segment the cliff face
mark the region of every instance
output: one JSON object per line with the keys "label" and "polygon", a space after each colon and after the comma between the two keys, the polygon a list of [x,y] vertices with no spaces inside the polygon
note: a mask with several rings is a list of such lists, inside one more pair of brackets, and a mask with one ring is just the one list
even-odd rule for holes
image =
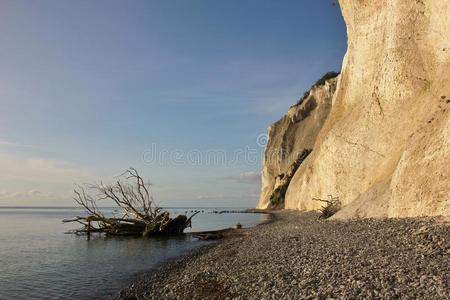
{"label": "cliff face", "polygon": [[295,173],[297,169],[296,162],[304,156],[304,150],[313,149],[317,137],[331,109],[332,102],[332,98],[336,89],[337,78],[330,78],[313,86],[303,97],[298,103],[290,107],[286,115],[268,128],[268,138],[263,165],[262,176],[262,190],[259,203],[258,208],[280,207],[280,203],[273,197],[277,197],[276,192],[277,188],[283,187],[287,188],[292,177]]}
{"label": "cliff face", "polygon": [[[285,208],[311,210],[318,209],[321,203],[311,200],[315,197],[338,196],[344,206],[335,218],[360,217],[450,215],[450,13],[450,2],[446,0],[344,0],[340,2],[348,33],[348,47],[330,113],[317,136],[310,155],[296,171],[288,186],[285,199]],[[294,139],[301,139],[302,135],[296,135]],[[265,199],[263,190],[261,200]]]}

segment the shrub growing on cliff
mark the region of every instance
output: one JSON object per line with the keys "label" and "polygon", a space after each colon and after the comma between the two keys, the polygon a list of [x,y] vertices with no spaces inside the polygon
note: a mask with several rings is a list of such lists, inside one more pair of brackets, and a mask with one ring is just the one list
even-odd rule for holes
{"label": "shrub growing on cliff", "polygon": [[272,193],[270,199],[270,208],[275,209],[280,209],[284,207],[285,197],[288,187],[292,178],[299,167],[312,151],[312,149],[304,149],[299,155],[286,174],[282,174],[278,175],[282,182]]}
{"label": "shrub growing on cliff", "polygon": [[318,80],[316,82],[313,86],[316,87],[323,85],[324,85],[327,80],[337,77],[340,73],[332,71],[330,72],[328,72],[324,75]]}
{"label": "shrub growing on cliff", "polygon": [[278,209],[283,208],[285,196],[289,182],[278,187],[273,191],[271,196],[270,199],[271,208],[274,209]]}
{"label": "shrub growing on cliff", "polygon": [[311,92],[312,88],[322,86],[320,85],[324,85],[327,80],[337,77],[340,73],[338,72],[331,71],[329,72],[328,72],[324,75],[318,80],[315,83],[311,88],[310,90],[306,91],[302,97],[297,101],[297,103],[290,107],[292,107],[300,104],[307,98],[308,98]]}

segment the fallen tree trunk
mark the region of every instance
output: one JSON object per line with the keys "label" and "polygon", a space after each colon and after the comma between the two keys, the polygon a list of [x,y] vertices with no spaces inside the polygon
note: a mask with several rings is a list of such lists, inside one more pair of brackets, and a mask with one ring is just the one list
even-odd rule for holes
{"label": "fallen tree trunk", "polygon": [[[74,191],[75,195],[74,200],[85,210],[86,216],[78,216],[74,218],[63,220],[63,223],[77,223],[82,225],[81,228],[70,231],[70,233],[79,234],[84,234],[99,233],[114,236],[144,236],[146,237],[160,235],[177,235],[182,234],[187,227],[191,227],[191,219],[199,212],[196,212],[188,218],[186,215],[179,215],[171,219],[169,212],[163,210],[159,207],[155,205],[153,198],[150,193],[150,184],[144,182],[136,170],[132,168],[121,175],[121,178],[125,178],[125,182],[118,180],[112,185],[106,185],[102,183],[93,185],[89,185],[85,187],[79,185]],[[105,212],[96,204],[102,200],[111,200],[123,214],[121,217],[111,216],[113,217],[105,216]],[[90,190],[91,194],[85,191]]]}

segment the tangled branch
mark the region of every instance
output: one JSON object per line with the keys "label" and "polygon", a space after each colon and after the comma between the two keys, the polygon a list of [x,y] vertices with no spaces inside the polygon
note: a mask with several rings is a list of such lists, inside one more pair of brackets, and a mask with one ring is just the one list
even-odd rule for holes
{"label": "tangled branch", "polygon": [[[63,220],[64,223],[76,222],[84,226],[71,232],[77,234],[90,234],[95,232],[102,233],[109,235],[140,235],[144,236],[161,235],[174,235],[183,233],[184,229],[191,226],[191,222],[192,218],[195,214],[188,218],[184,215],[179,215],[174,218],[170,218],[169,212],[164,210],[156,205],[150,190],[151,184],[144,181],[135,168],[130,168],[120,175],[118,180],[113,184],[91,184],[83,186],[77,185],[74,191],[75,195],[74,199],[76,203],[84,209],[86,216],[78,216],[72,219]],[[111,200],[122,213],[121,217],[113,216],[107,216],[98,205],[99,201]]]}
{"label": "tangled branch", "polygon": [[326,203],[326,205],[322,206],[319,210],[320,214],[319,219],[326,219],[332,216],[338,211],[341,209],[341,203],[339,199],[339,197],[333,197],[332,195],[328,195],[328,199],[326,200],[318,198],[313,198],[312,200]]}

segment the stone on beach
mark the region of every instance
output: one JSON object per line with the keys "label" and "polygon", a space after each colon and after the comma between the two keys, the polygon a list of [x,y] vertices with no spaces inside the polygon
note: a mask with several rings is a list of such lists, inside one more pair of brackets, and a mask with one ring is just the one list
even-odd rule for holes
{"label": "stone on beach", "polygon": [[364,219],[344,221],[331,220],[319,221],[316,213],[285,212],[277,212],[275,222],[244,230],[245,234],[231,237],[162,268],[146,279],[140,281],[120,294],[122,299],[305,299],[343,298],[348,299],[395,298],[418,299],[450,299],[450,263],[450,226],[438,219],[426,218],[404,219]]}

